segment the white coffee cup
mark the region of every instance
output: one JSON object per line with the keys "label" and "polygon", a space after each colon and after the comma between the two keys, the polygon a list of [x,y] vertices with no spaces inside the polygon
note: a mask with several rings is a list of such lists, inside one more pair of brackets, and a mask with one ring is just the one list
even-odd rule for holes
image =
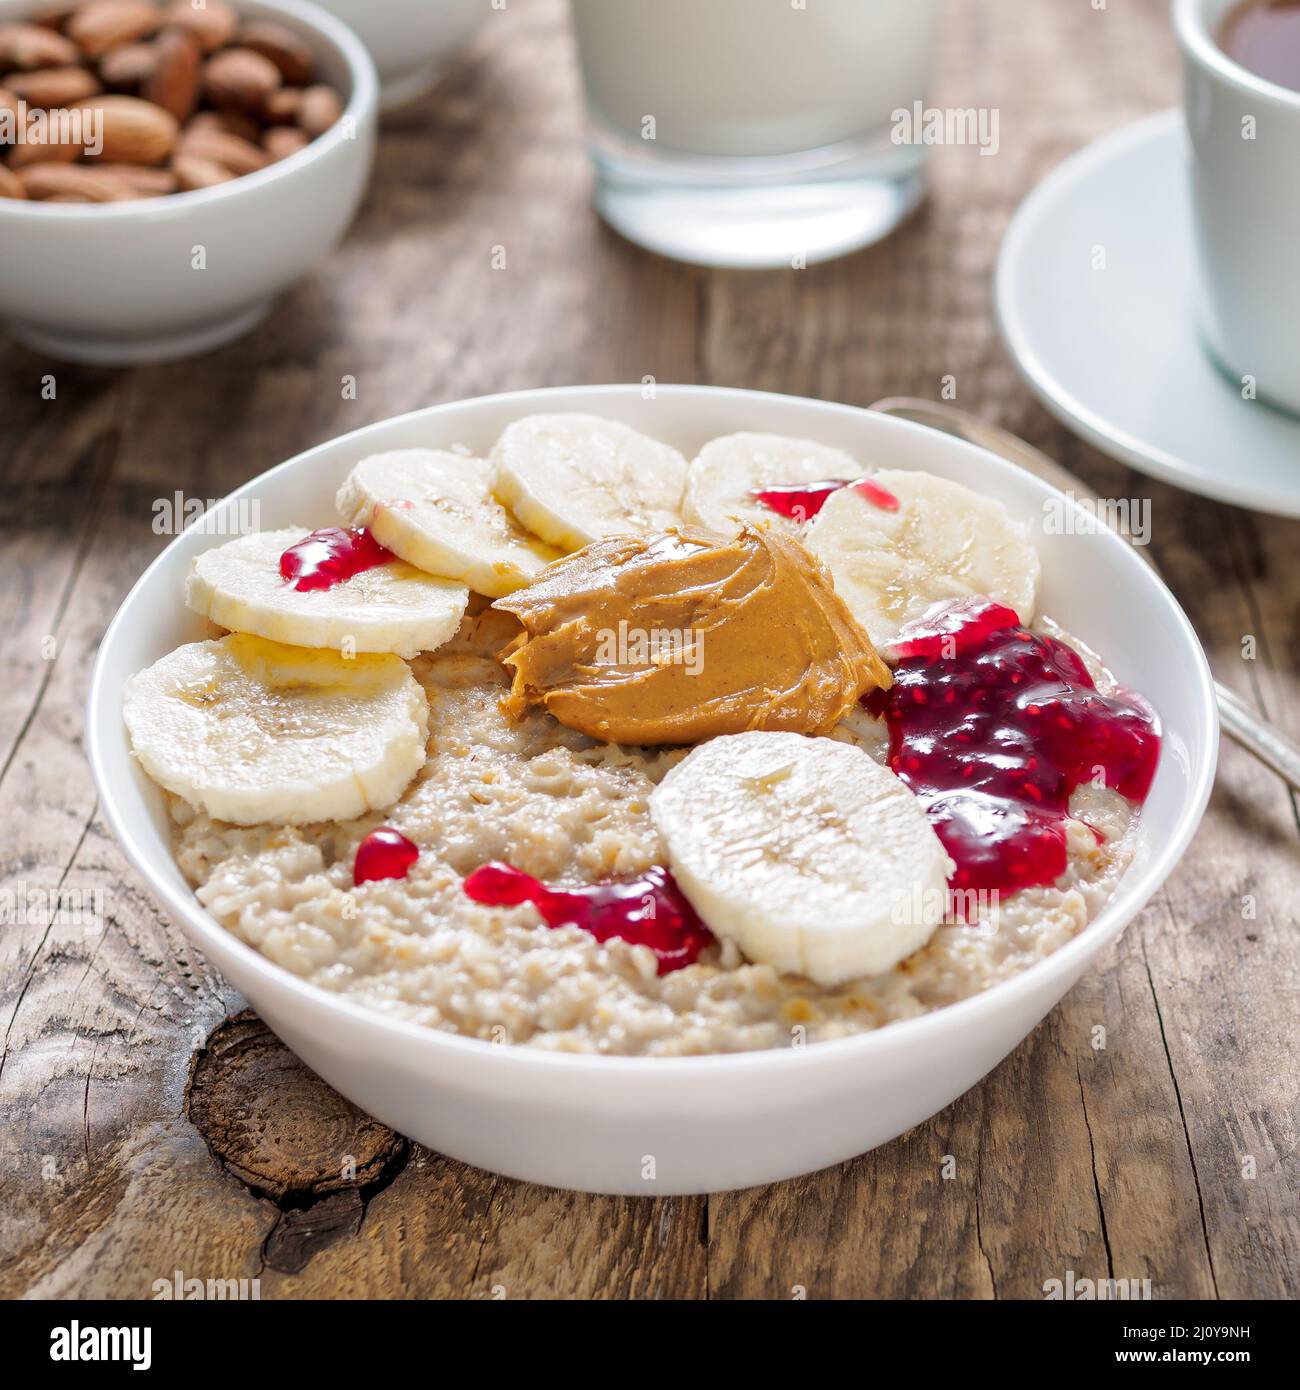
{"label": "white coffee cup", "polygon": [[1240,0],[1173,0],[1174,24],[1184,59],[1186,123],[1192,146],[1190,172],[1199,280],[1200,323],[1206,345],[1221,366],[1264,400],[1300,414],[1300,115],[1300,94],[1255,75],[1226,54],[1220,45],[1223,24]]}

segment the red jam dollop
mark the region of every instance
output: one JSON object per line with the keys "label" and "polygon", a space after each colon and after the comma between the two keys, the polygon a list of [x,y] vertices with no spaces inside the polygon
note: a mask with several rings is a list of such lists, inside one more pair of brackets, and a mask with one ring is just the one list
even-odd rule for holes
{"label": "red jam dollop", "polygon": [[800,484],[778,485],[755,491],[751,495],[768,508],[787,518],[801,522],[810,520],[817,515],[832,494],[846,487],[851,487],[875,506],[888,511],[897,511],[900,504],[896,497],[873,479],[865,477],[855,480],[831,480]]}
{"label": "red jam dollop", "polygon": [[922,618],[905,625],[889,650],[890,655],[899,660],[906,658],[951,659],[981,647],[997,632],[1010,628],[1020,629],[1019,617],[1010,607],[982,598],[966,598],[952,601],[935,607]]}
{"label": "red jam dollop", "polygon": [[854,481],[851,485],[855,491],[880,509],[888,511],[898,511],[900,504],[898,498],[873,479],[865,477]]}
{"label": "red jam dollop", "polygon": [[890,690],[871,692],[863,701],[870,712],[886,719],[890,735],[889,766],[917,794],[956,867],[950,888],[1008,892],[1054,882],[1067,867],[1066,824],[1070,794],[1081,784],[1098,779],[1137,803],[1146,799],[1158,761],[1161,741],[1157,716],[1141,697],[1121,690],[1108,697],[1098,692],[1080,655],[1065,643],[1026,631],[1012,609],[982,598],[950,604],[905,627],[893,651],[901,658]]}
{"label": "red jam dollop", "polygon": [[635,878],[604,882],[567,889],[551,889],[538,879],[508,865],[494,861],[477,868],[464,881],[464,892],[477,903],[493,906],[512,906],[531,902],[549,928],[575,924],[602,942],[614,937],[651,948],[658,960],[659,976],[692,964],[713,938],[665,867],[653,866]]}
{"label": "red jam dollop", "polygon": [[413,842],[395,829],[385,826],[377,829],[366,836],[358,847],[354,863],[354,885],[376,880],[406,878],[419,856],[419,849]]}
{"label": "red jam dollop", "polygon": [[279,565],[281,577],[299,591],[313,591],[330,589],[362,572],[393,561],[396,557],[378,542],[366,528],[323,528],[312,533],[283,552]]}

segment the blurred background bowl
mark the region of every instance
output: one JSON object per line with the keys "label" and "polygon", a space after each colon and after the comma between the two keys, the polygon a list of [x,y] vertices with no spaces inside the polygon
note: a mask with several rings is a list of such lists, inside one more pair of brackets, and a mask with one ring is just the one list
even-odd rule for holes
{"label": "blurred background bowl", "polygon": [[381,83],[381,106],[386,109],[408,102],[430,90],[455,54],[462,48],[491,10],[491,0],[320,0],[324,7],[339,17],[365,41],[378,69]]}
{"label": "blurred background bowl", "polygon": [[[271,308],[275,298],[339,241],[355,217],[373,165],[379,84],[368,50],[344,24],[306,0],[240,0],[240,16],[273,19],[304,35],[316,55],[318,78],[336,89],[345,103],[343,119],[301,151],[259,171],[210,188],[129,202],[74,205],[0,198],[0,316],[4,329],[32,348],[69,361],[117,365],[179,358],[212,349],[251,330]],[[49,5],[0,0],[0,23],[41,14]]]}

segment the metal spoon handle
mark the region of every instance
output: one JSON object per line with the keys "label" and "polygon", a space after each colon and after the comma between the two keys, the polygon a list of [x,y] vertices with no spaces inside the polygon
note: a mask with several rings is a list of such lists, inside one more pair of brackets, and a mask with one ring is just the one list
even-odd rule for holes
{"label": "metal spoon handle", "polygon": [[1300,789],[1300,746],[1275,727],[1256,715],[1234,691],[1217,682],[1215,686],[1222,729],[1296,789]]}
{"label": "metal spoon handle", "polygon": [[[947,403],[933,402],[918,398],[895,397],[875,402],[870,408],[881,413],[900,416],[962,438],[984,448],[1057,487],[1084,498],[1092,493],[1056,462],[1010,432]],[[1253,712],[1234,692],[1216,681],[1217,702],[1222,730],[1261,760],[1296,789],[1300,790],[1300,745]],[[1143,550],[1142,555],[1150,563],[1150,556]]]}

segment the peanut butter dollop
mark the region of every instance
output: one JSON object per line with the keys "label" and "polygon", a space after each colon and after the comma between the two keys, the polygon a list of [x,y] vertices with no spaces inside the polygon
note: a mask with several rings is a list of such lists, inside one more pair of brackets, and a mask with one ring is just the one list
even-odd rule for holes
{"label": "peanut butter dollop", "polygon": [[891,673],[834,589],[829,575],[794,538],[745,525],[732,537],[686,526],[647,535],[608,536],[548,566],[536,581],[493,605],[518,617],[525,629],[500,655],[514,678],[502,708],[517,719],[532,705],[543,705],[559,722],[602,741],[636,744],[686,744],[751,729],[827,734],[867,691],[891,684]]}

